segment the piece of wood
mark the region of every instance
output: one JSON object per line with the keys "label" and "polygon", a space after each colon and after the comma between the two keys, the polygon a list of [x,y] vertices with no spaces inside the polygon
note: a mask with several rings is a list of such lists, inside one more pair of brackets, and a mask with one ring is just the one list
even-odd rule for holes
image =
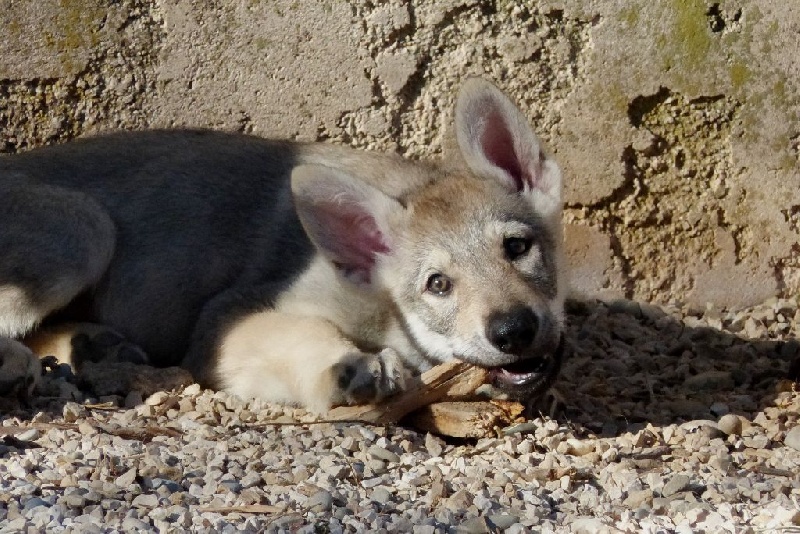
{"label": "piece of wood", "polygon": [[441,435],[462,438],[479,438],[496,436],[499,429],[506,427],[518,421],[524,408],[521,404],[513,402],[475,401],[469,402],[453,401],[435,403],[421,408],[408,416],[404,421],[417,429]]}
{"label": "piece of wood", "polygon": [[434,367],[415,379],[403,392],[378,404],[338,407],[329,411],[324,419],[335,421],[360,421],[377,424],[395,423],[408,414],[422,407],[444,400],[462,399],[471,394],[486,381],[488,371],[463,362],[453,362]]}
{"label": "piece of wood", "polygon": [[283,512],[286,509],[275,506],[263,504],[252,504],[250,505],[215,506],[207,506],[199,508],[199,512],[203,513],[208,512],[226,514],[230,513],[251,514],[275,514]]}

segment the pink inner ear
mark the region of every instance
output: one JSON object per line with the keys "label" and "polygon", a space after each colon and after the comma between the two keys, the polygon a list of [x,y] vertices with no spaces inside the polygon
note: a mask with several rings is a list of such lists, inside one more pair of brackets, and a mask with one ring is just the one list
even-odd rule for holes
{"label": "pink inner ear", "polygon": [[383,234],[377,226],[374,219],[357,205],[353,205],[334,203],[326,203],[317,207],[317,211],[320,216],[320,221],[326,226],[321,229],[325,237],[323,246],[331,253],[331,258],[347,277],[360,282],[369,283],[377,254],[389,252],[390,248]]}
{"label": "pink inner ear", "polygon": [[514,149],[514,139],[501,114],[497,110],[493,110],[486,116],[486,120],[480,141],[484,154],[489,161],[507,173],[513,180],[513,185],[518,192],[533,188],[533,178],[521,163]]}

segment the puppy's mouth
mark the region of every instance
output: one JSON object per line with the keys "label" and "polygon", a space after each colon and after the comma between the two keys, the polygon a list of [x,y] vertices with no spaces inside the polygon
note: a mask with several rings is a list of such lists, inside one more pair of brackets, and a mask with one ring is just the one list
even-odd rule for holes
{"label": "puppy's mouth", "polygon": [[560,370],[563,358],[565,341],[562,333],[558,345],[552,354],[531,357],[506,365],[490,368],[489,378],[493,386],[510,395],[520,399],[530,399],[542,395],[554,382]]}

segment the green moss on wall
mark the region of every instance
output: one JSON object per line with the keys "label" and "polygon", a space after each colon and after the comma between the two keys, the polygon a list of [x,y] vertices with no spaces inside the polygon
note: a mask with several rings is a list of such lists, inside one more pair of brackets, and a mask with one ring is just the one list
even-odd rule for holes
{"label": "green moss on wall", "polygon": [[742,60],[737,60],[730,66],[729,73],[731,85],[734,91],[738,92],[752,77],[752,73],[748,66]]}
{"label": "green moss on wall", "polygon": [[106,12],[95,0],[59,0],[59,9],[53,30],[45,33],[44,37],[47,44],[60,54],[61,59],[67,70],[73,70],[77,67],[73,63],[76,57],[75,51],[94,49],[100,44],[102,25]]}
{"label": "green moss on wall", "polygon": [[706,18],[706,4],[700,0],[671,0],[670,5],[674,18],[674,28],[671,40],[673,50],[687,68],[698,68],[705,62],[712,44],[712,41]]}

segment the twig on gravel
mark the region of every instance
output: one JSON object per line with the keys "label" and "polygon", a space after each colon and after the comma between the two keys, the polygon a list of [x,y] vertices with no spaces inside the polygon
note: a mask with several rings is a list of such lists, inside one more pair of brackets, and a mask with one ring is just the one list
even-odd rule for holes
{"label": "twig on gravel", "polygon": [[255,423],[246,423],[239,425],[242,428],[257,430],[272,427],[306,427],[318,425],[349,423],[357,423],[378,426],[384,426],[377,423],[371,423],[356,419],[315,419],[317,420],[303,421],[299,420],[293,421],[263,421]]}
{"label": "twig on gravel", "polygon": [[[85,422],[98,431],[125,439],[143,441],[148,441],[157,436],[178,437],[183,436],[182,432],[172,428],[152,425],[148,425],[143,427],[123,428],[116,428],[100,423],[92,418],[88,418]],[[33,428],[38,430],[47,431],[52,429],[65,430],[79,430],[79,425],[72,423],[33,423],[26,426],[16,426],[0,427],[0,436],[5,436],[9,437],[24,432]]]}
{"label": "twig on gravel", "polygon": [[406,415],[418,409],[442,400],[455,400],[471,394],[486,381],[488,371],[462,362],[453,362],[436,366],[422,374],[404,391],[382,403],[360,406],[346,406],[334,408],[328,412],[326,419],[339,421],[354,420],[379,424],[397,422]]}
{"label": "twig on gravel", "polygon": [[8,426],[0,427],[0,436],[11,436],[25,432],[32,429],[43,430],[57,429],[62,430],[71,430],[69,429],[77,430],[78,426],[77,424],[62,423],[34,423],[24,426]]}
{"label": "twig on gravel", "polygon": [[105,411],[124,411],[120,406],[113,402],[104,402],[106,403],[90,404],[83,404],[86,409]]}
{"label": "twig on gravel", "polygon": [[274,514],[284,512],[284,509],[276,506],[263,504],[253,504],[251,505],[214,506],[209,506],[198,508],[198,511],[202,513],[208,512],[225,514],[232,513],[255,514]]}
{"label": "twig on gravel", "polygon": [[621,456],[630,458],[634,460],[657,459],[672,454],[672,447],[668,446],[657,446],[643,449],[639,451],[635,451],[628,454],[622,454]]}
{"label": "twig on gravel", "polygon": [[798,474],[792,471],[785,469],[775,468],[767,466],[755,466],[750,471],[769,476],[780,476],[784,477],[793,478],[798,476]]}
{"label": "twig on gravel", "polygon": [[105,425],[98,424],[93,426],[97,429],[105,433],[130,440],[143,441],[141,442],[149,441],[158,436],[177,437],[181,437],[183,433],[173,428],[150,425],[144,427],[122,428],[117,428],[109,427]]}

